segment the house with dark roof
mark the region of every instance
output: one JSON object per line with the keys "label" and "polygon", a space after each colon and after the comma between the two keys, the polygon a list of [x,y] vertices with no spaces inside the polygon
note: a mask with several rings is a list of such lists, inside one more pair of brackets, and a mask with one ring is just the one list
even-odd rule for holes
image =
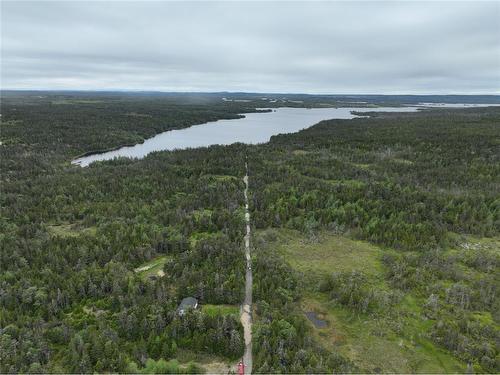
{"label": "house with dark roof", "polygon": [[185,297],[181,302],[177,310],[178,314],[181,316],[185,314],[187,310],[192,309],[196,309],[198,306],[198,302],[196,298],[192,297]]}

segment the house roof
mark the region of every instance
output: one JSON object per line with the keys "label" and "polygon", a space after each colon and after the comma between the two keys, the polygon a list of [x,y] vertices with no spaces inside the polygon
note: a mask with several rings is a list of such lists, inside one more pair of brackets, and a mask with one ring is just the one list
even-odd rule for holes
{"label": "house roof", "polygon": [[196,298],[192,297],[185,297],[181,302],[179,306],[179,309],[189,308],[190,307],[194,308],[197,304],[198,302]]}

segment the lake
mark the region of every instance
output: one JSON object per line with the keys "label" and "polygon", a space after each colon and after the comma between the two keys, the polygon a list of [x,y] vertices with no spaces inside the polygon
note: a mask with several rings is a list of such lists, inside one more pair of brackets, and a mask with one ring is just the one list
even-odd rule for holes
{"label": "lake", "polygon": [[142,158],[151,152],[158,151],[203,147],[214,145],[227,145],[239,142],[249,144],[267,143],[273,135],[296,132],[309,127],[323,120],[332,119],[351,119],[359,116],[352,115],[351,111],[364,112],[376,111],[381,112],[413,112],[419,110],[417,106],[402,107],[356,108],[313,108],[315,109],[285,107],[272,109],[272,112],[244,113],[245,117],[240,119],[222,120],[196,125],[183,129],[166,131],[133,146],[125,146],[115,150],[86,156],[73,160],[72,163],[84,167],[93,162],[108,160],[120,157],[135,158]]}

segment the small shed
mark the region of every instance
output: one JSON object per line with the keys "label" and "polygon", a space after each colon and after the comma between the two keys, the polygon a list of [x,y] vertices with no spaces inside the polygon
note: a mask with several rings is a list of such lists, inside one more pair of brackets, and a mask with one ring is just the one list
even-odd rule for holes
{"label": "small shed", "polygon": [[185,314],[185,312],[189,309],[196,309],[198,306],[198,302],[196,298],[192,297],[185,297],[181,302],[177,310],[179,315],[181,316]]}

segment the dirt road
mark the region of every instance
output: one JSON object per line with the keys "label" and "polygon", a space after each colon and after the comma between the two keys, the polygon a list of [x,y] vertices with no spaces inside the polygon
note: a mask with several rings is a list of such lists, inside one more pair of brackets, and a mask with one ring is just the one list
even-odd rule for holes
{"label": "dirt road", "polygon": [[245,210],[246,234],[244,238],[245,244],[246,268],[245,296],[241,311],[241,320],[244,330],[245,351],[243,358],[243,362],[245,366],[245,374],[251,374],[252,370],[252,281],[251,257],[250,242],[251,231],[250,224],[250,218],[248,200],[248,164],[245,162],[246,174],[244,178],[245,186],[244,194],[245,200]]}

